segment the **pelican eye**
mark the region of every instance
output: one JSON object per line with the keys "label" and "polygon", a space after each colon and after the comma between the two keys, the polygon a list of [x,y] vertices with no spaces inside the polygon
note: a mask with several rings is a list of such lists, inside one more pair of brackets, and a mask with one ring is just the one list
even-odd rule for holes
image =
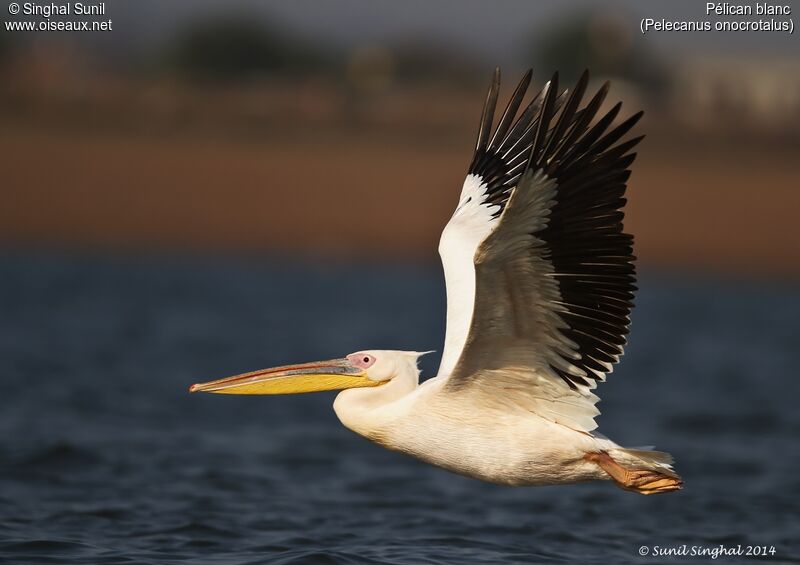
{"label": "pelican eye", "polygon": [[368,354],[361,353],[357,354],[352,354],[347,357],[354,365],[363,369],[366,369],[370,367],[374,364],[376,360],[374,356]]}

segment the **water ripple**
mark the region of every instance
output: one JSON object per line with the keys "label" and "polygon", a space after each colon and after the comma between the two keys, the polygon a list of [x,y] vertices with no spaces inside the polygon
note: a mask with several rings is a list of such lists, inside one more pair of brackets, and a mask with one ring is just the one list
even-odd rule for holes
{"label": "water ripple", "polygon": [[[426,350],[441,342],[443,305],[438,269],[376,268],[357,277],[346,271],[299,265],[120,263],[16,257],[0,263],[0,389],[4,402],[0,430],[0,561],[28,563],[378,563],[639,563],[638,547],[648,544],[775,544],[779,554],[769,562],[799,562],[796,529],[800,486],[793,455],[800,415],[795,406],[797,351],[786,347],[800,332],[800,297],[794,288],[729,288],[725,281],[675,285],[671,279],[645,278],[630,348],[622,363],[602,388],[600,428],[609,436],[632,445],[656,442],[676,455],[687,490],[666,497],[638,497],[602,483],[561,488],[512,489],[461,478],[374,446],[341,427],[331,410],[332,394],[276,398],[226,398],[185,394],[188,382],[293,360],[328,358],[371,345]],[[362,330],[307,333],[321,320],[346,321],[354,308],[365,311]],[[376,320],[393,320],[381,330],[388,343],[364,343]],[[430,374],[437,362],[431,355],[422,366]],[[288,300],[302,289],[302,301]]]}

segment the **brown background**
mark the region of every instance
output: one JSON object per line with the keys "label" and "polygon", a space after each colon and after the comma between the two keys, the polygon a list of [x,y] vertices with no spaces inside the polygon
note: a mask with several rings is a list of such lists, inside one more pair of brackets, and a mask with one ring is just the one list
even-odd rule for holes
{"label": "brown background", "polygon": [[[195,30],[223,21],[209,6],[203,18],[176,24],[147,55],[109,50],[84,38],[5,34],[0,49],[4,80],[0,89],[0,198],[0,246],[7,249],[97,250],[114,253],[174,251],[391,257],[435,258],[438,235],[451,212],[465,174],[492,59],[503,64],[489,49],[482,58],[458,54],[457,46],[444,40],[411,50],[408,37],[360,45],[352,38],[326,50],[302,34],[302,23],[281,29],[282,47],[263,47],[264,54],[243,70],[221,73],[199,55],[205,49]],[[614,82],[609,101],[624,100],[623,116],[644,107],[646,114],[637,131],[646,133],[629,186],[626,228],[635,234],[640,261],[647,266],[710,269],[739,274],[795,276],[800,272],[798,162],[800,155],[800,76],[795,43],[775,41],[763,54],[743,44],[737,56],[700,47],[677,53],[653,40],[630,36],[637,16],[619,4],[616,19],[596,8],[554,16],[550,43],[576,45],[576,32],[592,49],[543,62],[542,68],[596,67],[594,87],[607,77]],[[527,57],[518,52],[505,66],[504,95],[509,95]],[[300,49],[328,53],[328,58],[296,54]],[[200,60],[176,56],[183,48]],[[123,35],[131,45],[147,40]],[[266,26],[258,34],[274,37]],[[290,60],[272,69],[272,61]],[[548,76],[538,72],[539,85]]]}

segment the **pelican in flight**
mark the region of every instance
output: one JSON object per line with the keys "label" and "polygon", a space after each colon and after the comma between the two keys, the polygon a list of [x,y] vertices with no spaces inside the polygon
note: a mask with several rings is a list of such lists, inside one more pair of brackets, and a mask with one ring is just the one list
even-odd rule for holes
{"label": "pelican in flight", "polygon": [[641,117],[641,111],[611,128],[622,106],[619,102],[606,113],[599,112],[610,86],[607,82],[583,105],[589,75],[585,71],[572,91],[559,92],[557,72],[531,100],[523,105],[532,71],[525,74],[496,123],[494,118],[500,83],[499,68],[494,74],[483,109],[474,154],[454,212],[441,235],[439,247],[447,288],[447,320],[444,350],[437,376],[420,383],[417,363],[420,353],[388,350],[363,350],[338,359],[277,367],[190,386],[190,391],[229,394],[288,394],[341,389],[333,408],[345,427],[385,447],[469,477],[505,485],[551,485],[608,479],[627,490],[644,494],[672,492],[683,487],[669,454],[644,448],[628,449],[595,432],[598,398],[593,392],[623,353],[636,288],[632,236],[622,231],[626,184],[640,136],[621,141]]}

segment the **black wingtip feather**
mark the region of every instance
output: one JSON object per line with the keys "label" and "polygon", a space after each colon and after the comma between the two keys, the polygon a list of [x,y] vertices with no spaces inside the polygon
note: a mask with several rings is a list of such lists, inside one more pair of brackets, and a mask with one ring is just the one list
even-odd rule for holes
{"label": "black wingtip feather", "polygon": [[505,139],[509,129],[511,126],[529,86],[532,78],[532,69],[528,69],[515,90],[507,106],[489,143],[489,148],[496,149],[498,141]]}
{"label": "black wingtip feather", "polygon": [[476,153],[482,151],[486,150],[492,125],[499,91],[500,81],[500,68],[496,67],[493,74],[492,82],[488,91],[486,101],[482,113],[476,148]]}
{"label": "black wingtip feather", "polygon": [[558,89],[558,81],[559,77],[558,72],[555,72],[552,77],[547,86],[547,91],[542,109],[539,115],[532,149],[528,161],[528,169],[532,163],[537,162],[541,148],[542,148],[548,132],[551,119],[555,111],[555,107]]}
{"label": "black wingtip feather", "polygon": [[583,96],[588,83],[589,75],[588,70],[585,70],[574,88],[561,113],[557,122],[549,136],[549,142],[544,150],[540,160],[543,162],[549,161],[549,157],[557,146],[568,126],[573,123],[576,111]]}

